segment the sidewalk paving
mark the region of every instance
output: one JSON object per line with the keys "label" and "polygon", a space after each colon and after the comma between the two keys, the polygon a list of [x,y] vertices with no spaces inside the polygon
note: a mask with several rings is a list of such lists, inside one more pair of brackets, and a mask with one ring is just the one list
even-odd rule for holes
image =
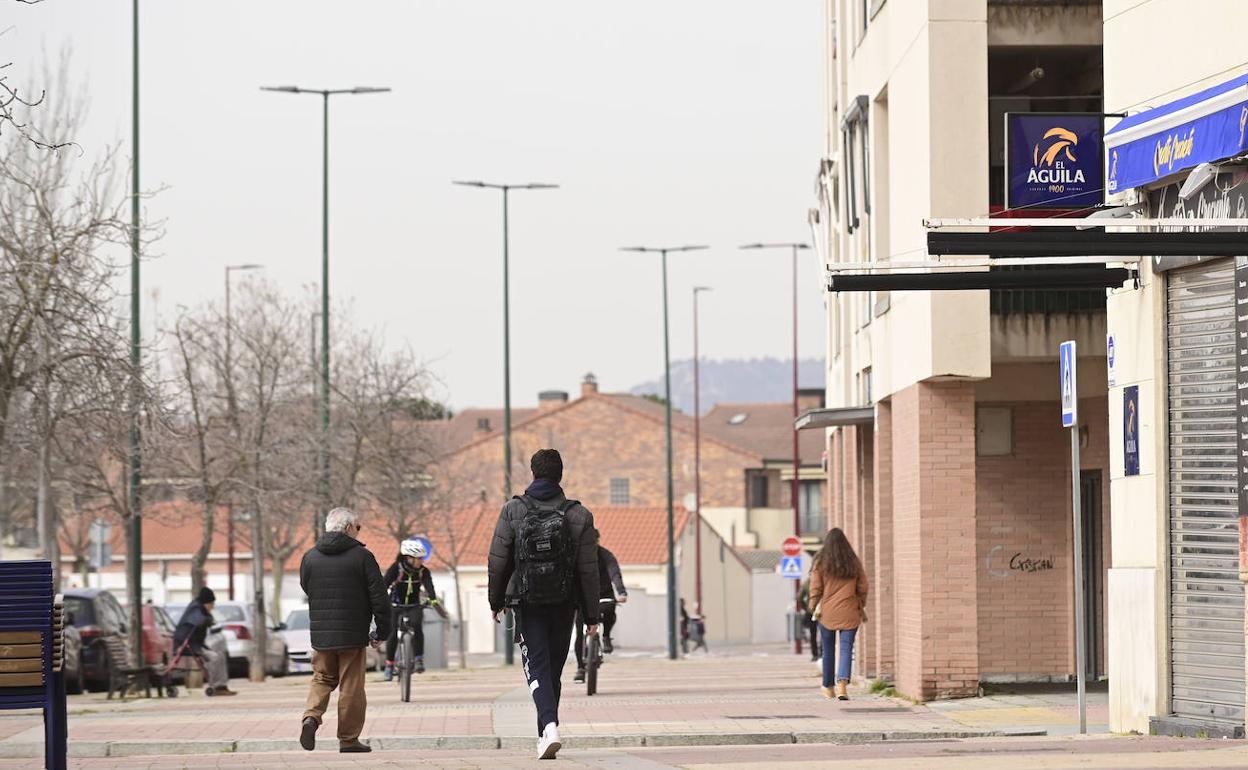
{"label": "sidewalk paving", "polygon": [[[875,742],[907,740],[940,740],[1056,730],[1070,732],[1074,695],[1007,696],[919,705],[857,692],[849,702],[828,701],[819,694],[817,668],[807,660],[775,648],[730,650],[673,662],[655,654],[610,656],[600,675],[600,694],[591,698],[565,673],[561,731],[568,749]],[[69,732],[71,757],[106,757],[247,754],[298,752],[297,733],[309,677],[295,676],[259,684],[237,681],[238,697],[212,700],[199,691],[177,698],[109,702],[100,694],[71,697]],[[535,714],[518,666],[430,671],[414,683],[412,704],[400,703],[396,686],[370,674],[368,720],[362,737],[380,751],[401,750],[484,751],[506,749],[526,756],[536,742]],[[0,758],[26,759],[42,756],[42,729],[39,717],[13,712],[0,717]],[[317,755],[336,751],[336,717],[331,709],[321,729]],[[1091,721],[1104,730],[1104,693],[1091,695]]]}

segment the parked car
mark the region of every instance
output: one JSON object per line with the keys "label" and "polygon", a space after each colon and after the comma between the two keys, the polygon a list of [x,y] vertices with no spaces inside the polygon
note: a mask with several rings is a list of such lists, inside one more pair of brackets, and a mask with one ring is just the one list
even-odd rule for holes
{"label": "parked car", "polygon": [[[310,640],[309,610],[305,607],[290,611],[284,623],[277,627],[287,646],[291,672],[312,672],[312,651]],[[369,646],[366,652],[366,667],[370,670],[380,670],[384,665],[384,650],[376,650]]]}
{"label": "parked car", "polygon": [[144,661],[149,664],[160,664],[167,665],[172,661],[174,652],[173,647],[174,625],[163,608],[150,604],[144,604],[142,608],[143,636],[143,647]]}
{"label": "parked car", "polygon": [[73,624],[79,632],[80,641],[82,677],[88,690],[97,691],[107,689],[110,672],[110,663],[103,637],[116,634],[125,635],[128,631],[126,611],[109,591],[101,589],[70,589],[64,592],[64,604],[66,612],[73,617]]}
{"label": "parked car", "polygon": [[[208,632],[205,639],[205,646],[210,649],[228,658],[228,645],[225,637],[219,625],[214,625]],[[173,625],[176,635],[176,628],[188,604],[167,604],[162,607]],[[183,669],[188,666],[180,662],[178,668]],[[175,648],[174,655],[178,652]]]}
{"label": "parked car", "polygon": [[67,693],[74,694],[82,693],[85,688],[85,677],[82,662],[82,645],[80,631],[73,624],[74,618],[71,612],[66,619],[64,634],[63,669]]}
{"label": "parked car", "polygon": [[[213,610],[213,616],[223,633],[228,649],[230,676],[246,678],[249,674],[249,662],[255,642],[253,615],[250,606],[242,602],[218,601]],[[283,676],[289,672],[289,658],[286,641],[275,627],[267,636],[265,663],[266,675]]]}

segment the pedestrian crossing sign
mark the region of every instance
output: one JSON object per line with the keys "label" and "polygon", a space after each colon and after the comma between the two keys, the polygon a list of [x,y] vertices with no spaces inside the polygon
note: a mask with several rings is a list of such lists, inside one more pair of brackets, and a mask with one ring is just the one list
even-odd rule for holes
{"label": "pedestrian crossing sign", "polygon": [[791,579],[803,579],[803,573],[802,558],[799,554],[798,556],[783,556],[780,565],[780,571],[781,577]]}

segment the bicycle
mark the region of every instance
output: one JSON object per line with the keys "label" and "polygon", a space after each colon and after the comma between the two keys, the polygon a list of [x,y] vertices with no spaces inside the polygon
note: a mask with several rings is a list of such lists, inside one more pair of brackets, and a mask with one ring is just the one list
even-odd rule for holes
{"label": "bicycle", "polygon": [[[402,702],[410,702],[411,686],[411,675],[416,667],[415,654],[415,630],[412,622],[417,618],[423,619],[423,609],[432,608],[445,618],[447,613],[440,603],[424,600],[419,604],[394,604],[394,609],[405,610],[418,608],[422,611],[414,618],[405,611],[400,614],[398,631],[399,641],[395,664]],[[420,672],[424,670],[422,665]]]}
{"label": "bicycle", "polygon": [[603,662],[603,654],[599,633],[586,634],[584,655],[585,653],[587,696],[593,696],[597,693],[598,671]]}

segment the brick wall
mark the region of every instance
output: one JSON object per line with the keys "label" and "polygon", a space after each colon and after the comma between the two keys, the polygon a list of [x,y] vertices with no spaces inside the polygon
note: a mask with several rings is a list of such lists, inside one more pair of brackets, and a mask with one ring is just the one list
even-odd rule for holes
{"label": "brick wall", "polygon": [[978,686],[978,659],[976,575],[974,385],[964,382],[923,383],[908,387],[892,396],[894,567],[897,609],[897,687],[904,694],[923,699],[974,694]]}
{"label": "brick wall", "polygon": [[[979,641],[980,670],[985,679],[1001,679],[1064,676],[1074,673],[1072,577],[1070,447],[1068,430],[1060,427],[1058,402],[1023,402],[1010,404],[1013,421],[1013,455],[978,458],[976,471]],[[1088,445],[1081,450],[1081,469],[1104,469],[1107,464],[1107,400],[1103,398],[1080,400],[1080,420],[1089,427]],[[1107,529],[1101,547],[1107,570],[1109,554]],[[1103,496],[1108,495],[1107,472],[1103,472]],[[1102,511],[1108,511],[1108,501],[1102,497]],[[1089,607],[1089,616],[1095,617],[1096,608]]]}
{"label": "brick wall", "polygon": [[873,489],[875,520],[874,532],[869,533],[873,540],[873,559],[867,562],[872,578],[869,599],[869,621],[865,626],[876,639],[872,648],[875,658],[870,664],[877,677],[890,678],[894,676],[895,620],[893,574],[892,479],[893,473],[892,401],[884,401],[876,405],[876,420],[873,432]]}

